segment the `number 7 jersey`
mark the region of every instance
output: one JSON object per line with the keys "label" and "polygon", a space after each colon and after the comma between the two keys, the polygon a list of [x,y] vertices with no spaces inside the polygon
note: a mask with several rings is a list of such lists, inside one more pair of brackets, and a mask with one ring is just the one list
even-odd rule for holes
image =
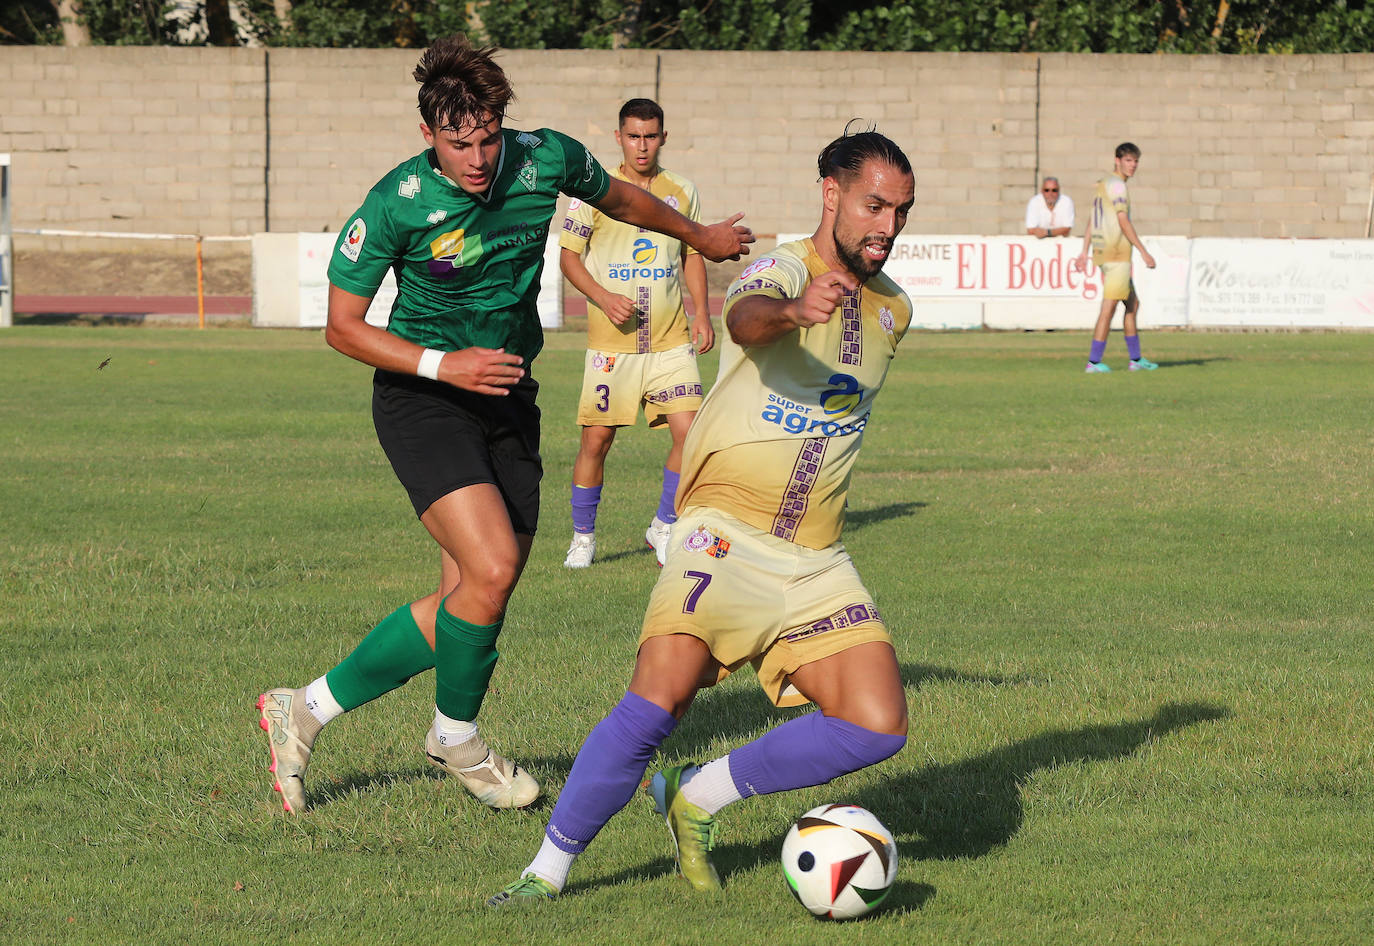
{"label": "number 7 jersey", "polygon": [[[845,296],[827,323],[797,329],[766,345],[741,347],[723,331],[719,373],[686,438],[677,505],[680,512],[692,506],[709,506],[789,541],[818,550],[837,542],[843,527],[845,498],[875,397],[881,388],[897,346],[909,327],[912,309],[906,294],[881,272]],[[754,295],[778,298],[798,298],[811,280],[830,271],[809,239],[781,245],[746,268],[727,290],[724,319],[739,300]]]}

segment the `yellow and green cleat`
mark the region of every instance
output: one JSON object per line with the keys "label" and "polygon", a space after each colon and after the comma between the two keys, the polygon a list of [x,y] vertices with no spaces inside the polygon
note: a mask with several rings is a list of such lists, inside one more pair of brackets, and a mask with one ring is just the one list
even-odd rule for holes
{"label": "yellow and green cleat", "polygon": [[652,802],[655,812],[663,816],[673,839],[678,872],[698,891],[715,892],[722,889],[720,878],[708,855],[715,843],[717,828],[716,819],[703,809],[689,802],[680,792],[684,774],[694,772],[697,766],[686,765],[668,768],[656,774],[645,783],[644,787]]}

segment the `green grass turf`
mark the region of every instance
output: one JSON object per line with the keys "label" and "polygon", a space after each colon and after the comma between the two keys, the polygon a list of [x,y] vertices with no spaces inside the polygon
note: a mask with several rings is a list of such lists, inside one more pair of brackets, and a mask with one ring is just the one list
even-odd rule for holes
{"label": "green grass turf", "polygon": [[[601,833],[559,902],[513,916],[486,911],[482,899],[518,874],[538,845],[550,802],[520,813],[488,812],[424,764],[420,748],[434,693],[430,675],[332,724],[318,742],[305,817],[282,817],[271,789],[253,699],[265,687],[303,684],[332,666],[384,614],[431,589],[438,563],[371,433],[369,371],[328,350],[318,332],[34,327],[0,333],[0,679],[0,943],[306,943],[1366,943],[1374,930],[1372,706],[1374,334],[1149,334],[1145,348],[1161,370],[1128,375],[1119,334],[1108,349],[1113,375],[1083,376],[1085,334],[912,334],[895,364],[854,479],[846,542],[893,630],[911,702],[911,740],[896,758],[822,788],[749,800],[725,812],[717,859],[728,888],[721,900],[697,897],[672,875],[666,832],[637,800]],[[593,568],[563,570],[581,335],[554,333],[540,359],[546,471],[542,533],[509,614],[483,725],[494,743],[534,771],[555,798],[583,736],[623,692],[655,567],[641,534],[654,509],[666,434],[624,430],[611,455]],[[808,807],[842,799],[868,806],[896,832],[903,864],[887,908],[860,923],[814,922],[785,892],[776,857],[789,822]],[[667,763],[712,757],[782,720],[744,673],[702,696],[661,756]]]}

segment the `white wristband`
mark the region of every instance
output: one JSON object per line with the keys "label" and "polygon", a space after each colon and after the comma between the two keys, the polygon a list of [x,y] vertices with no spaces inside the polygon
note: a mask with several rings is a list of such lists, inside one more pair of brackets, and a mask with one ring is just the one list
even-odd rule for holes
{"label": "white wristband", "polygon": [[446,353],[438,350],[427,348],[420,357],[416,371],[417,376],[437,381],[440,364]]}

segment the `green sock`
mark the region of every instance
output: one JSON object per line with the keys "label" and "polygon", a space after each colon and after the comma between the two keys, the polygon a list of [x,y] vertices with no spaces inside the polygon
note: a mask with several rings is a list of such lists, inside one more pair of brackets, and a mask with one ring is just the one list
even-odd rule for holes
{"label": "green sock", "polygon": [[470,721],[475,720],[488,687],[498,656],[495,644],[504,620],[485,626],[474,625],[449,613],[441,602],[437,612],[435,661],[436,673],[436,706],[440,713],[453,719]]}
{"label": "green sock", "polygon": [[326,681],[335,699],[345,711],[352,710],[402,685],[413,676],[435,666],[435,655],[415,621],[408,603],[383,619],[344,660],[326,674]]}

